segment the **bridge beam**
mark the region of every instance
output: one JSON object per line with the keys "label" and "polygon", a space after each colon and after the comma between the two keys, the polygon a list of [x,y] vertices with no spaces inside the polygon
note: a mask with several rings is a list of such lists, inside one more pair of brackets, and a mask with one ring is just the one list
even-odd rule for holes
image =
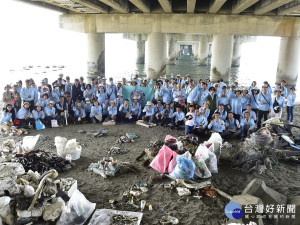
{"label": "bridge beam", "polygon": [[242,12],[246,9],[258,2],[260,0],[238,0],[236,4],[233,6],[232,10],[232,14],[238,14]]}
{"label": "bridge beam", "polygon": [[209,9],[208,13],[213,14],[217,13],[219,10],[227,0],[214,0],[212,4]]}
{"label": "bridge beam", "polygon": [[166,13],[172,13],[172,4],[171,0],[158,0],[161,6]]}
{"label": "bridge beam", "polygon": [[187,0],[187,13],[194,13],[195,10],[196,0]]}
{"label": "bridge beam", "polygon": [[121,13],[129,13],[128,1],[122,1],[122,2],[114,0],[98,0],[104,3],[117,11]]}
{"label": "bridge beam", "polygon": [[276,13],[280,16],[288,15],[294,12],[296,12],[300,10],[300,1],[295,1],[291,2],[285,5],[278,8],[278,13]]}
{"label": "bridge beam", "polygon": [[149,3],[151,2],[144,0],[128,0],[144,13],[150,13],[150,8]]}
{"label": "bridge beam", "polygon": [[299,64],[298,66],[299,58],[299,51],[300,41],[299,37],[282,37],[281,39],[279,55],[278,62],[276,79],[276,83],[280,83],[282,81],[280,80],[285,80],[288,87],[289,86],[296,86],[298,75],[298,70]]}
{"label": "bridge beam", "polygon": [[105,34],[101,33],[88,33],[87,36],[87,73],[91,76],[97,76],[102,75],[100,76],[105,76]]}
{"label": "bridge beam", "polygon": [[233,35],[213,35],[212,54],[211,67],[210,74],[210,78],[212,82],[215,82],[221,78],[225,81],[223,82],[228,82],[231,70],[232,53],[233,47],[233,42],[234,38]]}
{"label": "bridge beam", "polygon": [[275,9],[283,5],[287,4],[294,0],[263,0],[258,6],[255,10],[254,13],[256,15],[262,15]]}

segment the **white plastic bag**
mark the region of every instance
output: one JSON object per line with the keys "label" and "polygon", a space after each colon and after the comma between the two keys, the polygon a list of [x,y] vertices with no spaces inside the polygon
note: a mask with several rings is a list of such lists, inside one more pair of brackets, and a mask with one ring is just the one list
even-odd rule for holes
{"label": "white plastic bag", "polygon": [[66,138],[57,136],[56,138],[55,136],[55,143],[57,151],[58,156],[63,157],[61,158],[66,158],[67,153],[68,154],[71,155],[72,159],[72,160],[76,160],[80,158],[82,147],[77,144],[76,139],[72,139],[68,141]]}
{"label": "white plastic bag", "polygon": [[94,211],[96,204],[94,203],[89,202],[82,193],[78,190],[76,190],[71,197],[67,205],[63,209],[62,213],[59,219],[56,224],[57,225],[71,225],[69,224],[76,225],[83,225],[92,213]]}
{"label": "white plastic bag", "polygon": [[204,161],[209,158],[209,151],[207,147],[205,145],[201,144],[200,144],[197,149],[195,154],[195,158],[200,158],[204,160]]}
{"label": "white plastic bag", "polygon": [[[202,162],[198,160],[201,159],[209,164],[209,169],[211,173],[218,173],[217,160],[217,159],[216,155],[212,152],[205,146],[202,143],[198,148],[195,154],[196,163],[202,163]],[[207,170],[203,167],[199,168],[202,169]],[[204,173],[207,174],[208,176],[208,173]]]}
{"label": "white plastic bag", "polygon": [[22,149],[25,151],[30,151],[34,150],[36,144],[40,136],[41,135],[38,135],[34,136],[26,136],[23,138]]}
{"label": "white plastic bag", "polygon": [[222,138],[220,134],[215,132],[216,133],[212,133],[210,138],[209,139],[209,140],[204,142],[204,145],[211,144],[215,142],[221,143],[222,145]]}
{"label": "white plastic bag", "polygon": [[67,138],[62,137],[58,136],[56,136],[55,139],[55,144],[57,151],[57,155],[61,157],[66,158],[62,156],[63,154],[64,148],[67,142]]}
{"label": "white plastic bag", "polygon": [[196,158],[198,159],[194,159],[193,162],[195,163],[196,167],[195,172],[195,176],[199,177],[200,178],[208,178],[212,176],[211,173],[208,168],[204,160],[200,158]]}

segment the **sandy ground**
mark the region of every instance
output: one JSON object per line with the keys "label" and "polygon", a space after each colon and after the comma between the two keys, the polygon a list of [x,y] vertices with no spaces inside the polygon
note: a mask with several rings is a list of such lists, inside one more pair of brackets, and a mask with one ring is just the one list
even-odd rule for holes
{"label": "sandy ground", "polygon": [[[31,129],[29,135],[35,135],[39,133],[49,137],[49,141],[39,142],[35,149],[45,149],[56,152],[56,149],[48,146],[54,143],[54,136],[62,136],[69,139],[76,138],[78,142],[83,143],[83,148],[81,158],[75,162],[74,168],[70,171],[59,176],[65,177],[72,177],[78,180],[79,189],[86,197],[89,201],[97,203],[96,209],[110,208],[109,200],[113,199],[117,200],[121,198],[124,191],[129,189],[133,184],[141,182],[148,182],[151,186],[151,191],[143,198],[153,205],[153,211],[145,210],[142,224],[159,224],[159,221],[165,211],[173,213],[179,220],[180,224],[193,225],[209,225],[224,224],[226,220],[224,213],[224,208],[228,201],[220,196],[213,198],[205,196],[200,200],[190,197],[180,198],[176,191],[166,190],[162,187],[164,183],[170,183],[170,179],[165,179],[151,183],[149,176],[158,175],[153,169],[142,166],[142,162],[135,162],[135,158],[147,147],[149,141],[157,139],[163,140],[166,135],[170,134],[176,137],[182,135],[184,131],[174,131],[169,128],[164,128],[159,126],[152,128],[146,128],[133,124],[119,125],[108,127],[109,132],[107,136],[95,138],[84,134],[79,134],[77,130],[94,129],[104,128],[98,124],[87,124],[76,126],[72,125],[60,128],[50,128],[39,132]],[[300,167],[290,165],[283,163],[271,170],[261,175],[253,174],[246,174],[238,170],[232,169],[230,162],[220,161],[219,166],[219,174],[213,175],[212,180],[213,185],[218,188],[231,195],[240,194],[246,185],[253,179],[257,177],[263,179],[268,186],[281,193],[288,196],[293,196],[300,195],[299,182]],[[107,156],[107,149],[113,146],[120,146],[116,142],[119,136],[123,135],[127,132],[134,132],[140,136],[134,143],[125,143],[121,147],[130,151],[126,154],[114,156],[114,158],[123,161],[127,161],[135,164],[139,168],[139,173],[134,173],[122,174],[115,177],[104,179],[99,175],[86,171],[90,163],[95,162]],[[294,124],[299,124],[300,106],[297,107]],[[294,129],[296,134],[300,133],[298,129]],[[287,117],[284,112],[283,118]],[[18,140],[23,137],[17,137]]]}

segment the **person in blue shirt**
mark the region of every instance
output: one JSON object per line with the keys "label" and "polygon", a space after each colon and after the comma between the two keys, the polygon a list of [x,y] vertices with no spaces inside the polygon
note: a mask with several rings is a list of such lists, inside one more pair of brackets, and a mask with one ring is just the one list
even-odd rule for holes
{"label": "person in blue shirt", "polygon": [[241,95],[241,90],[235,90],[235,96],[230,99],[231,109],[232,113],[233,111],[234,117],[238,120],[240,120],[240,116],[242,115],[242,104],[246,101],[248,100],[242,96]]}
{"label": "person in blue shirt", "polygon": [[59,102],[60,94],[59,88],[56,84],[53,88],[52,96],[52,100],[56,103],[58,103]]}
{"label": "person in blue shirt", "polygon": [[78,103],[76,107],[72,110],[74,110],[74,116],[75,120],[74,124],[83,124],[86,120],[86,113],[84,109],[81,104],[82,103]]}
{"label": "person in blue shirt", "polygon": [[209,92],[207,88],[207,84],[204,82],[203,82],[201,88],[200,87],[197,91],[196,99],[195,97],[194,101],[196,104],[197,105],[201,107],[202,107],[208,94],[209,94]]}
{"label": "person in blue shirt", "polygon": [[30,123],[33,123],[33,121],[31,117],[30,107],[30,103],[28,102],[24,102],[23,106],[17,113],[17,114],[16,118],[21,121],[20,122],[19,126],[20,128],[24,128],[26,129],[30,128]]}
{"label": "person in blue shirt", "polygon": [[130,112],[132,113],[133,121],[136,121],[140,119],[142,110],[141,111],[141,106],[139,102],[138,103],[139,98],[136,96],[134,96],[133,99],[133,101],[130,106]]}
{"label": "person in blue shirt", "polygon": [[115,121],[117,120],[117,116],[118,112],[117,106],[116,106],[114,101],[112,101],[111,100],[110,105],[108,108],[109,115],[106,119],[106,121],[112,120]]}
{"label": "person in blue shirt", "polygon": [[190,104],[191,105],[195,106],[193,105],[195,105],[195,101],[194,101],[198,93],[198,89],[194,84],[193,80],[190,80],[190,85],[187,89],[187,111],[189,111]]}
{"label": "person in blue shirt", "polygon": [[24,102],[28,102],[30,104],[29,108],[31,112],[34,108],[34,102],[35,92],[34,88],[31,87],[31,83],[30,79],[26,79],[25,82],[26,82],[26,86],[22,88],[21,93],[20,92],[21,97]]}
{"label": "person in blue shirt", "polygon": [[267,82],[269,81],[264,81],[263,83],[263,87],[262,86],[261,93],[263,90],[264,85],[265,86],[267,86],[267,93],[272,94],[273,92],[271,87],[269,83]]}
{"label": "person in blue shirt", "polygon": [[245,118],[242,119],[240,124],[241,126],[241,139],[243,142],[246,136],[249,137],[250,135],[254,130],[255,126],[255,122],[250,118],[250,114],[249,112],[245,112]]}
{"label": "person in blue shirt", "polygon": [[[45,123],[45,113],[42,109],[42,107],[40,103],[36,103],[35,109],[32,112],[32,116],[35,121],[40,120],[44,125]],[[33,123],[33,127],[35,128],[35,123]]]}
{"label": "person in blue shirt", "polygon": [[232,112],[228,112],[228,118],[225,122],[226,129],[224,133],[224,138],[226,138],[228,139],[240,137],[241,133],[239,121],[235,118]]}
{"label": "person in blue shirt", "polygon": [[254,120],[255,123],[257,119],[256,113],[252,110],[251,104],[247,104],[246,110],[244,111],[243,112],[241,116],[241,118],[245,118],[245,112],[249,112],[250,116],[250,118]]}
{"label": "person in blue shirt", "polygon": [[250,99],[250,95],[247,88],[245,88],[242,93],[241,95],[244,99],[244,101],[242,103],[242,111],[245,111],[248,103],[249,103]]}
{"label": "person in blue shirt", "polygon": [[258,109],[259,107],[258,102],[257,100],[259,95],[259,91],[260,91],[258,87],[254,87],[251,91],[250,97],[249,99],[249,103],[251,106],[252,111],[254,111],[257,117],[258,113]]}
{"label": "person in blue shirt", "polygon": [[110,100],[110,101],[114,101],[114,100],[117,96],[116,97],[116,92],[115,87],[113,82],[110,82],[109,88],[108,86],[106,90],[107,95]]}
{"label": "person in blue shirt", "polygon": [[220,134],[222,138],[223,137],[225,136],[224,130],[225,132],[225,123],[224,121],[220,119],[220,113],[216,112],[215,115],[214,119],[209,123],[208,128],[210,130],[209,133],[216,132]]}
{"label": "person in blue shirt", "polygon": [[156,121],[160,123],[161,121],[161,117],[162,117],[161,113],[164,109],[164,107],[161,100],[158,100],[156,105],[154,107],[155,113],[155,117]]}
{"label": "person in blue shirt", "polygon": [[148,101],[145,106],[143,110],[144,116],[143,115],[143,120],[148,122],[149,120],[149,124],[150,123],[154,121],[155,109],[153,105],[150,101]]}
{"label": "person in blue shirt", "polygon": [[93,124],[97,124],[95,123],[100,122],[102,121],[102,107],[98,104],[100,103],[96,100],[95,99],[94,104],[91,109],[90,118]]}
{"label": "person in blue shirt", "polygon": [[270,115],[271,118],[281,118],[282,113],[283,109],[286,105],[285,104],[285,100],[283,96],[281,95],[282,91],[282,89],[278,88],[274,90],[275,95],[272,100],[272,107]]}
{"label": "person in blue shirt", "polygon": [[162,98],[162,103],[164,104],[168,102],[168,103],[172,101],[173,98],[172,93],[172,88],[169,84],[169,80],[165,80],[164,86],[161,87],[160,91],[160,95]]}
{"label": "person in blue shirt", "polygon": [[0,124],[4,123],[8,123],[8,124],[12,122],[12,115],[13,109],[12,104],[7,104],[4,111],[3,110],[1,121],[0,119]]}
{"label": "person in blue shirt", "polygon": [[212,88],[212,84],[209,78],[206,79],[207,88],[208,90],[211,86]]}
{"label": "person in blue shirt", "polygon": [[228,86],[224,83],[222,77],[219,81],[218,79],[218,86],[221,92],[221,90],[222,90],[225,85],[225,87]]}
{"label": "person in blue shirt", "polygon": [[121,123],[126,122],[128,122],[132,120],[133,118],[130,110],[129,99],[125,99],[123,103],[120,105],[119,110],[119,120]]}
{"label": "person in blue shirt", "polygon": [[221,103],[218,107],[218,109],[216,109],[212,117],[214,117],[214,114],[217,112],[219,112],[220,116],[220,119],[224,121],[227,119],[227,111],[225,111],[223,103],[222,105]]}
{"label": "person in blue shirt", "polygon": [[114,100],[115,104],[117,106],[118,110],[119,108],[124,102],[123,96],[122,93],[118,93],[117,96],[116,100],[115,98]]}
{"label": "person in blue shirt", "polygon": [[57,120],[58,125],[60,125],[61,121],[61,117],[56,111],[55,106],[54,108],[55,103],[54,101],[50,101],[48,104],[48,108],[47,106],[44,110],[45,110],[45,120],[48,126],[51,127],[52,127],[51,124],[51,120]]}
{"label": "person in blue shirt", "polygon": [[265,85],[261,88],[263,89],[261,93],[259,95],[257,99],[257,101],[259,105],[258,117],[257,124],[257,128],[260,129],[261,127],[261,123],[263,116],[265,122],[268,118],[269,113],[271,112],[272,102],[271,94],[269,93],[268,92],[268,87],[270,86]]}
{"label": "person in blue shirt", "polygon": [[285,102],[287,106],[287,122],[290,122],[288,123],[293,124],[294,114],[294,109],[296,97],[295,88],[293,85],[290,89],[290,93],[289,93]]}
{"label": "person in blue shirt", "polygon": [[18,88],[17,86],[17,91],[20,95],[21,93],[21,91],[23,87],[22,86],[22,80],[19,80],[17,83]]}
{"label": "person in blue shirt", "polygon": [[204,114],[204,115],[207,119],[209,122],[211,118],[210,117],[210,113],[209,106],[208,102],[204,102],[203,107],[201,107],[199,111],[200,111],[201,115]]}
{"label": "person in blue shirt", "polygon": [[117,87],[117,95],[120,94],[124,93],[123,92],[123,86],[121,82],[118,82]]}
{"label": "person in blue shirt", "polygon": [[38,102],[43,108],[47,107],[49,100],[49,95],[46,93],[45,93],[41,96],[43,97],[39,99]]}
{"label": "person in blue shirt", "polygon": [[287,88],[285,87],[286,85],[286,81],[284,80],[282,80],[280,84],[281,85],[278,85],[275,89],[275,90],[280,89],[281,89],[281,96],[285,98],[287,97]]}
{"label": "person in blue shirt", "polygon": [[97,94],[96,94],[98,102],[99,102],[99,105],[103,105],[105,101],[105,99],[109,98],[108,97],[107,94],[104,89],[104,85],[103,84],[99,84]]}
{"label": "person in blue shirt", "polygon": [[161,126],[165,126],[167,127],[170,122],[171,124],[171,119],[170,117],[173,113],[173,109],[170,108],[170,103],[166,103],[165,106],[164,110],[161,113],[161,118],[162,120],[160,124]]}
{"label": "person in blue shirt", "polygon": [[257,83],[258,82],[254,81],[250,84],[252,85],[248,88],[248,92],[251,93],[254,88],[258,88],[256,87]]}
{"label": "person in blue shirt", "polygon": [[185,105],[186,93],[182,89],[181,84],[177,84],[176,87],[176,89],[173,89],[173,93],[174,107],[176,110],[177,106],[180,106]]}
{"label": "person in blue shirt", "polygon": [[229,105],[229,101],[230,99],[227,93],[227,86],[223,86],[222,89],[223,90],[219,93],[218,98],[218,103],[219,105],[222,104],[224,105],[224,109],[227,113],[228,112],[230,107],[228,107]]}
{"label": "person in blue shirt", "polygon": [[94,96],[93,91],[91,85],[92,84],[87,84],[86,87],[86,89],[81,91],[83,91],[83,96],[86,100],[87,98],[91,101],[93,98],[93,94]]}
{"label": "person in blue shirt", "polygon": [[180,125],[184,125],[184,122],[185,116],[184,112],[181,111],[181,107],[179,106],[176,107],[176,112],[173,113],[170,117],[172,120],[172,128],[170,129],[174,129],[178,130]]}
{"label": "person in blue shirt", "polygon": [[86,113],[86,121],[90,121],[90,117],[91,109],[93,105],[88,97],[85,101],[84,109]]}
{"label": "person in blue shirt", "polygon": [[102,119],[103,121],[106,120],[106,119],[109,115],[108,107],[110,106],[109,102],[110,103],[108,98],[106,99],[105,100],[105,101],[102,105]]}
{"label": "person in blue shirt", "polygon": [[200,113],[199,109],[196,109],[195,112],[195,123],[193,131],[193,133],[200,136],[200,135],[204,135],[208,124],[207,117],[206,119],[205,115]]}

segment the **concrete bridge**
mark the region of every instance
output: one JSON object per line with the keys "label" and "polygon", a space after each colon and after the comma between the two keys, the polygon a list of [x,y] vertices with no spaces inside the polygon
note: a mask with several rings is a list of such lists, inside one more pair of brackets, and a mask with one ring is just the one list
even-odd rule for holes
{"label": "concrete bridge", "polygon": [[213,81],[222,78],[227,82],[230,73],[231,65],[238,66],[240,57],[240,45],[250,36],[280,36],[281,40],[277,71],[276,82],[285,79],[288,85],[296,85],[298,74],[300,23],[300,0],[210,0],[206,1],[198,0],[87,0],[18,0],[20,1],[59,11],[63,13],[60,17],[60,28],[87,33],[88,49],[88,73],[105,75],[105,33],[126,33],[127,37],[137,40],[137,48],[138,54],[137,63],[145,63],[145,40],[148,45],[148,64],[149,77],[156,78],[163,70],[166,63],[175,63],[176,56],[180,51],[180,46],[191,45],[191,52],[198,60],[200,65],[206,65],[210,43],[212,55],[210,76]]}

